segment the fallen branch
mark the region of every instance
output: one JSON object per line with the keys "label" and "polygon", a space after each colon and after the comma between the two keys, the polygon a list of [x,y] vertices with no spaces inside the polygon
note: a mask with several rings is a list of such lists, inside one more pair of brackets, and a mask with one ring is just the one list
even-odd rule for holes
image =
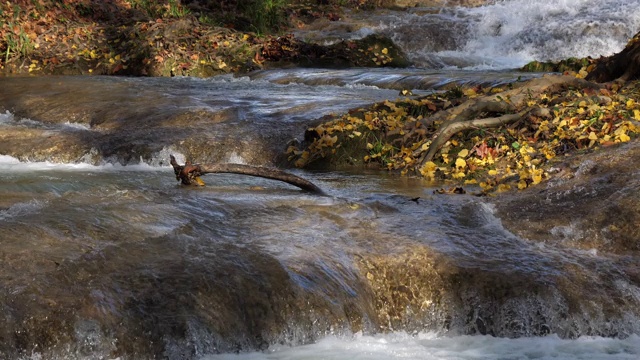
{"label": "fallen branch", "polygon": [[324,195],[324,192],[314,184],[307,180],[297,176],[278,169],[239,164],[222,163],[220,164],[192,164],[188,160],[183,167],[176,162],[175,157],[171,154],[170,161],[177,179],[185,185],[205,185],[198,177],[208,173],[230,173],[246,175],[282,181],[300,188],[304,190],[315,194]]}

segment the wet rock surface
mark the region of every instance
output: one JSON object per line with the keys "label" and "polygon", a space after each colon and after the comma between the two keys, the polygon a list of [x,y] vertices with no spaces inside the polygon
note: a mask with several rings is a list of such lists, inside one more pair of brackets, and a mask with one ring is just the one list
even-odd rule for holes
{"label": "wet rock surface", "polygon": [[638,252],[640,248],[640,233],[637,226],[640,221],[640,175],[637,164],[640,154],[640,142],[634,141],[627,144],[602,148],[590,153],[576,154],[556,162],[551,168],[553,174],[551,180],[536,187],[523,191],[500,195],[494,200],[498,213],[505,226],[519,236],[541,242],[560,241],[571,247],[576,247],[588,250],[592,249],[621,255]]}

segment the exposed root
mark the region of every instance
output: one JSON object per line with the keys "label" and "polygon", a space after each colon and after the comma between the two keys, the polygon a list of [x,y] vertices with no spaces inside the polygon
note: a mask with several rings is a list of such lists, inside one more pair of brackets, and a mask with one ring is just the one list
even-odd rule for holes
{"label": "exposed root", "polygon": [[569,76],[545,76],[541,78],[532,80],[513,89],[496,94],[470,99],[455,107],[440,111],[422,121],[423,126],[428,126],[437,121],[443,121],[442,127],[429,138],[423,140],[423,144],[431,141],[430,147],[419,147],[414,154],[419,160],[421,166],[433,159],[437,151],[453,136],[462,131],[477,128],[492,128],[508,124],[523,118],[528,113],[532,111],[538,112],[545,111],[538,108],[531,108],[527,106],[527,101],[538,97],[545,92],[552,92],[568,87],[598,89],[602,86],[581,79]]}
{"label": "exposed root", "polygon": [[421,160],[421,164],[432,160],[437,152],[452,136],[461,131],[477,128],[485,128],[496,127],[514,122],[522,118],[526,112],[522,112],[514,114],[508,114],[497,117],[476,119],[465,121],[458,121],[450,123],[448,125],[441,128],[432,136],[432,142],[424,156]]}

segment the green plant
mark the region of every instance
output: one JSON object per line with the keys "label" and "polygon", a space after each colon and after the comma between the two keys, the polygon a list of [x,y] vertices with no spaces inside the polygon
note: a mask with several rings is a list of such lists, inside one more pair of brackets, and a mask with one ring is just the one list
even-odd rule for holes
{"label": "green plant", "polygon": [[286,22],[286,18],[284,9],[287,4],[287,0],[247,0],[239,3],[238,7],[243,16],[247,18],[251,24],[252,30],[259,34],[263,34],[281,28]]}
{"label": "green plant", "polygon": [[458,99],[464,97],[464,93],[463,89],[460,85],[456,85],[456,86],[448,90],[444,93],[444,97],[448,99]]}
{"label": "green plant", "polygon": [[198,19],[199,23],[203,25],[212,26],[218,26],[221,24],[220,23],[209,16],[204,14],[201,14]]}
{"label": "green plant", "polygon": [[[18,55],[22,57],[27,57],[34,48],[34,46],[30,39],[22,27],[19,27],[12,23],[8,23],[10,30],[5,36],[6,45],[5,56],[5,64],[9,62],[10,57]],[[20,32],[15,32],[17,28]]]}
{"label": "green plant", "polygon": [[168,3],[169,8],[168,9],[168,15],[172,17],[179,18],[185,17],[186,16],[190,14],[190,10],[180,4],[179,0],[169,0]]}
{"label": "green plant", "polygon": [[156,18],[162,15],[158,7],[158,3],[148,0],[130,0],[128,1],[132,8],[140,11],[144,13],[148,16],[152,18]]}
{"label": "green plant", "polygon": [[367,149],[369,150],[369,154],[365,160],[368,161],[372,161],[377,158],[382,164],[387,165],[392,162],[392,158],[395,153],[398,149],[386,142],[376,136],[375,134],[371,133],[373,140],[367,144]]}

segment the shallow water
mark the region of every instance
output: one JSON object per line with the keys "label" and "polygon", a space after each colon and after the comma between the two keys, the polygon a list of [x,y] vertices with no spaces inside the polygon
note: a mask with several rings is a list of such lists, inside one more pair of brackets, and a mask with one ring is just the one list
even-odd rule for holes
{"label": "shallow water", "polygon": [[[230,175],[207,175],[205,188],[185,188],[176,184],[170,167],[26,164],[4,157],[0,173],[3,194],[0,213],[2,280],[3,353],[46,358],[129,356],[205,357],[218,352],[250,351],[240,358],[365,358],[487,359],[494,358],[629,359],[640,354],[637,347],[639,287],[625,275],[626,267],[639,260],[522,240],[502,228],[490,205],[470,195],[452,196],[433,195],[434,185],[411,177],[400,180],[387,174],[321,173],[295,172],[324,188],[330,196],[314,196],[274,181]],[[13,353],[27,342],[35,346]],[[614,338],[587,338],[594,335]]]}
{"label": "shallow water", "polygon": [[[242,353],[249,357],[294,358],[320,352],[330,358],[405,356],[411,358],[488,358],[495,355],[471,348],[492,349],[499,357],[517,344],[533,349],[546,340],[559,350],[539,355],[582,358],[583,338],[592,336],[597,345],[615,341],[611,356],[602,353],[603,360],[636,352],[634,345],[639,331],[640,292],[634,270],[637,258],[575,248],[558,241],[528,241],[505,230],[489,202],[471,195],[443,196],[432,192],[441,185],[380,172],[293,172],[318,184],[329,196],[315,196],[278,182],[229,174],[207,175],[204,188],[186,188],[177,184],[171,168],[166,165],[170,153],[185,161],[184,148],[208,162],[225,161],[271,165],[274,159],[254,155],[281,151],[291,137],[300,136],[306,119],[389,96],[398,77],[443,79],[442,73],[385,70],[387,81],[373,85],[353,80],[366,75],[358,70],[327,73],[288,70],[256,73],[253,78],[173,79],[70,78],[7,79],[3,90],[4,114],[0,116],[0,127],[10,154],[25,154],[23,160],[7,155],[0,156],[0,309],[2,354],[7,357],[46,358],[198,358],[220,353]],[[241,139],[266,136],[270,141],[249,141],[242,147],[213,142],[183,148],[180,143],[201,135]],[[240,103],[250,103],[251,120],[215,114],[238,108]],[[490,81],[491,77],[462,72],[450,81]],[[131,93],[114,112],[107,106],[121,97],[118,88]],[[518,73],[501,72],[493,82],[516,80]],[[113,143],[138,155],[114,156]],[[207,110],[185,121],[181,117],[195,107]],[[308,84],[311,77],[331,79],[331,85]],[[55,161],[78,150],[77,161]],[[24,161],[37,152],[49,162]],[[79,148],[58,146],[60,137]],[[275,91],[281,94],[276,101],[267,101]],[[135,152],[146,147],[154,151]]]}

